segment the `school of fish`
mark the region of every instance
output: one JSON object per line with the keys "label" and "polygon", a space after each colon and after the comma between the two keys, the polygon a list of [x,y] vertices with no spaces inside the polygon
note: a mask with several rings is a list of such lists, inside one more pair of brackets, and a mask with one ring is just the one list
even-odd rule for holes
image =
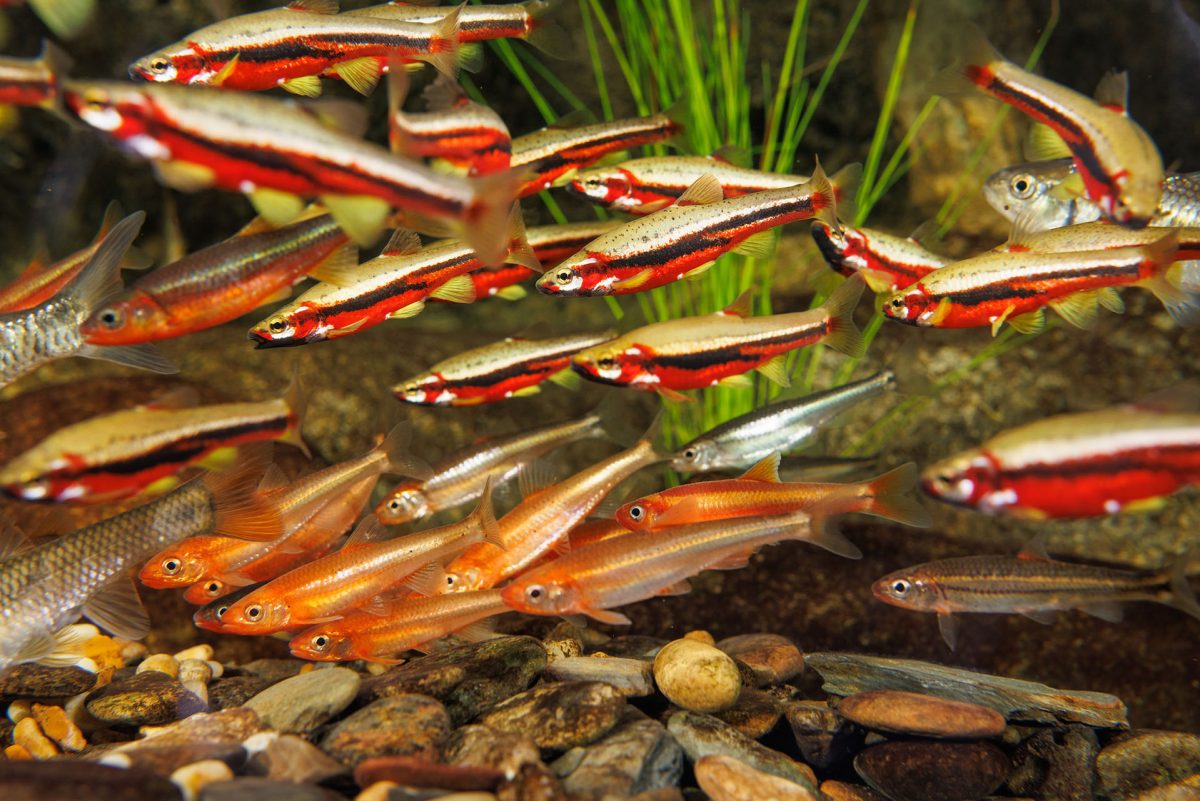
{"label": "school of fish", "polygon": [[[1128,114],[1125,76],[1106,75],[1093,99],[1008,62],[975,31],[964,33],[963,57],[930,87],[937,95],[986,94],[1029,116],[1046,160],[1003,169],[986,182],[984,196],[1015,226],[1009,242],[961,261],[941,256],[920,240],[844,224],[862,172],[858,164],[794,175],[749,169],[731,153],[628,156],[646,144],[687,149],[688,104],[615,121],[569,120],[513,137],[501,113],[467,96],[456,71],[479,67],[481,41],[517,38],[553,56],[570,52],[551,0],[460,6],[390,3],[341,12],[335,0],[295,0],[285,7],[225,18],[133,61],[126,81],[78,79],[54,43],[33,59],[0,58],[0,103],[51,112],[147,162],[164,186],[184,192],[213,188],[247,196],[259,215],[227,239],[122,282],[145,214],[110,212],[93,244],[53,264],[38,258],[0,292],[0,389],[54,360],[82,356],[164,373],[175,370],[152,343],[222,326],[266,305],[279,306],[248,330],[254,348],[300,347],[343,338],[419,314],[432,302],[467,304],[493,297],[531,305],[578,304],[574,298],[637,294],[703,275],[724,253],[773,258],[778,227],[807,222],[821,257],[846,279],[814,307],[766,314],[756,287],[724,286],[724,308],[621,330],[525,332],[458,353],[393,386],[403,404],[474,407],[593,381],[608,398],[588,414],[482,440],[427,461],[413,453],[404,423],[349,460],[289,477],[271,463],[273,441],[307,451],[302,367],[280,398],[202,405],[186,389],[60,429],[0,467],[0,492],[23,504],[139,504],[38,546],[0,519],[0,672],[19,662],[69,664],[77,660],[79,616],[121,637],[143,637],[149,622],[131,577],[154,589],[183,588],[200,627],[233,635],[285,635],[296,657],[393,663],[446,637],[487,638],[498,614],[581,615],[608,624],[630,624],[620,606],[688,591],[699,572],[742,568],[761,549],[796,539],[851,559],[862,553],[832,522],[853,513],[920,528],[932,520],[915,493],[982,513],[1036,520],[1097,517],[1159,507],[1178,489],[1200,483],[1200,387],[1184,383],[1107,409],[1061,414],[1015,427],[922,469],[908,462],[863,478],[861,461],[832,458],[819,466],[830,474],[860,473],[856,481],[782,480],[781,463],[853,406],[882,406],[895,391],[916,391],[899,366],[809,395],[789,394],[667,449],[658,418],[639,430],[630,424],[626,388],[655,393],[666,403],[688,403],[712,386],[752,388],[754,371],[782,388],[791,385],[789,353],[819,345],[857,359],[866,348],[855,318],[865,288],[877,293],[884,317],[915,327],[1043,330],[1048,307],[1075,327],[1123,310],[1122,289],[1151,291],[1180,326],[1200,322],[1200,174],[1167,174],[1153,140]],[[934,614],[953,648],[957,613],[1019,613],[1038,619],[1072,608],[1115,621],[1124,601],[1159,601],[1200,620],[1183,553],[1160,571],[1135,571],[1052,560],[1038,539],[1017,555],[970,556],[902,569],[877,580],[870,591],[885,603]],[[626,217],[526,227],[520,199],[557,187]],[[366,97],[386,82],[388,144],[366,140],[360,103],[307,103],[270,90],[313,99],[333,80]],[[583,439],[611,442],[615,452],[566,476],[556,475],[544,457]],[[621,484],[650,467],[706,476],[622,503]],[[405,108],[418,80],[425,110]],[[380,499],[375,487],[385,475],[399,480]],[[359,256],[394,228],[377,256]]]}

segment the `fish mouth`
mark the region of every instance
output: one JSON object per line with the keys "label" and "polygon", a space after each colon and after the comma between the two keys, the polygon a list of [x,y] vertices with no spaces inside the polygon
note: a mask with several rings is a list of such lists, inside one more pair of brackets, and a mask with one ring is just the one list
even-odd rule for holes
{"label": "fish mouth", "polygon": [[269,349],[300,346],[307,343],[306,339],[300,338],[278,339],[280,340],[273,339],[268,335],[251,330],[248,334],[248,339],[254,343],[255,349]]}

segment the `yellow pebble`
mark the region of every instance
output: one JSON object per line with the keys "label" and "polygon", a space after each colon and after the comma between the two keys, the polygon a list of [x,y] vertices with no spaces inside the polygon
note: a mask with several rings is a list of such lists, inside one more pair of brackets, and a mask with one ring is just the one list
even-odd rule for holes
{"label": "yellow pebble", "polygon": [[57,756],[61,753],[53,742],[45,736],[34,718],[28,717],[21,720],[13,730],[13,740],[16,745],[20,745],[35,759],[47,759]]}
{"label": "yellow pebble", "polygon": [[200,644],[175,653],[174,657],[181,662],[190,659],[195,659],[205,661],[212,660],[214,656],[214,650],[212,646],[208,644]]}
{"label": "yellow pebble", "polygon": [[698,712],[712,713],[729,709],[737,702],[742,689],[740,673],[733,659],[713,646],[693,638],[683,638],[669,643],[660,650],[654,661],[653,670],[655,682],[662,694],[679,707]]}
{"label": "yellow pebble", "polygon": [[691,640],[701,642],[705,644],[715,646],[715,640],[710,633],[704,630],[694,630],[685,634],[683,639]]}
{"label": "yellow pebble", "polygon": [[388,781],[377,781],[363,790],[355,797],[355,801],[386,801],[389,795],[389,791],[400,786],[396,783]]}
{"label": "yellow pebble", "polygon": [[233,780],[234,776],[232,771],[227,764],[218,760],[204,760],[178,768],[171,774],[170,779],[180,790],[185,800],[190,801],[197,798],[203,787],[213,782]]}
{"label": "yellow pebble", "polygon": [[4,753],[7,759],[13,761],[28,761],[33,759],[32,755],[22,746],[14,744],[6,747]]}
{"label": "yellow pebble", "polygon": [[26,699],[17,699],[10,703],[6,713],[7,718],[14,723],[18,723],[23,719],[30,716],[31,712],[31,702]]}
{"label": "yellow pebble", "polygon": [[32,708],[33,716],[40,726],[43,732],[65,750],[75,752],[81,751],[86,747],[87,743],[82,732],[76,724],[70,720],[63,708],[58,706],[46,706],[34,703]]}
{"label": "yellow pebble", "polygon": [[88,640],[83,649],[83,654],[92,660],[98,669],[103,669],[108,667],[117,668],[124,667],[127,662],[122,641],[119,641],[105,635],[98,635]]}
{"label": "yellow pebble", "polygon": [[154,670],[167,674],[173,678],[179,675],[179,664],[173,656],[163,653],[156,653],[145,658],[137,667],[136,672],[139,674],[147,671]]}

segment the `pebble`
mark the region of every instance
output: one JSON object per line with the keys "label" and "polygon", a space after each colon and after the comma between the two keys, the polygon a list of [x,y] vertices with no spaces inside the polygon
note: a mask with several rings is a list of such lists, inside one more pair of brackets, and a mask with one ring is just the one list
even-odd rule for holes
{"label": "pebble", "polygon": [[1200,774],[1196,774],[1185,779],[1156,787],[1137,795],[1132,801],[1194,801],[1200,797]]}
{"label": "pebble", "polygon": [[626,704],[624,696],[610,685],[599,682],[558,682],[539,686],[513,696],[480,716],[479,722],[501,731],[528,733],[537,745],[544,750],[559,751],[590,744],[610,731],[622,716]]}
{"label": "pebble", "polygon": [[264,679],[273,684],[296,675],[305,667],[311,667],[312,663],[305,662],[295,659],[274,659],[266,658],[252,661],[243,665],[239,669],[243,674],[255,676]]}
{"label": "pebble", "polygon": [[60,755],[61,753],[55,745],[43,732],[34,717],[26,717],[18,721],[13,731],[13,743],[21,748],[34,759],[49,759]]}
{"label": "pebble", "polygon": [[1088,727],[1076,724],[1059,729],[1049,729],[1038,731],[1019,745],[1012,757],[1014,767],[1007,780],[1007,786],[1011,792],[1035,796],[1044,801],[1089,801],[1095,796],[1096,762],[1099,746],[1095,731]]}
{"label": "pebble", "polygon": [[308,733],[346,709],[355,699],[361,680],[357,673],[346,668],[336,667],[307,672],[282,680],[245,702],[244,706],[256,712],[264,726],[285,733]]}
{"label": "pebble", "polygon": [[181,766],[207,759],[219,759],[236,767],[241,765],[246,756],[241,742],[262,729],[257,716],[249,709],[237,708],[214,713],[202,713],[162,728],[139,740],[119,745],[100,756],[100,762],[118,767],[135,766],[167,777]]}
{"label": "pebble", "polygon": [[715,644],[719,649],[748,666],[756,677],[757,686],[780,684],[802,674],[804,667],[804,657],[800,650],[788,639],[782,636],[768,633],[755,633],[726,638]]}
{"label": "pebble", "polygon": [[696,712],[716,712],[728,709],[736,703],[742,688],[741,676],[733,659],[712,645],[695,638],[685,638],[666,644],[655,658],[653,673],[658,689],[675,705]]}
{"label": "pebble", "polygon": [[280,734],[270,731],[265,731],[250,736],[242,745],[249,755],[244,769],[247,774],[262,776],[269,779],[297,783],[318,783],[345,773],[345,767],[306,740],[294,735]]}
{"label": "pebble", "polygon": [[1097,757],[1098,794],[1115,801],[1123,801],[1154,787],[1183,779],[1200,772],[1200,735],[1154,730],[1142,730],[1121,736],[1104,747]]}
{"label": "pebble", "polygon": [[178,678],[182,685],[207,703],[209,698],[208,691],[208,682],[214,677],[210,661],[195,659],[187,659],[178,662]]}
{"label": "pebble", "polygon": [[573,766],[563,777],[563,785],[568,792],[579,796],[622,797],[678,786],[683,770],[683,750],[662,724],[631,709],[623,717],[619,725],[600,740],[585,748],[575,749],[578,753]]}
{"label": "pebble", "polygon": [[355,782],[361,787],[367,787],[376,782],[387,781],[406,786],[425,788],[435,788],[451,791],[493,791],[506,777],[502,771],[490,768],[443,764],[409,756],[390,756],[368,759],[359,764],[354,771]]}
{"label": "pebble", "polygon": [[879,690],[858,693],[842,700],[837,707],[839,714],[868,729],[930,737],[965,739],[997,737],[1003,733],[1006,725],[1005,718],[993,709],[973,704],[904,691]]}
{"label": "pebble", "polygon": [[540,640],[525,636],[506,636],[456,647],[417,659],[363,682],[363,689],[368,698],[416,693],[435,697],[444,704],[455,725],[461,725],[474,719],[479,713],[524,690],[544,671],[547,663],[546,651]]}
{"label": "pebble", "polygon": [[87,742],[80,728],[69,718],[62,707],[54,706],[46,706],[35,703],[32,706],[32,714],[44,733],[65,751],[78,752],[83,750],[87,746]]}
{"label": "pebble", "polygon": [[26,761],[33,760],[33,756],[22,746],[14,744],[6,746],[4,753],[7,760],[14,761]]}
{"label": "pebble", "polygon": [[76,666],[60,667],[52,667],[30,663],[22,663],[9,667],[0,678],[0,696],[47,697],[55,697],[75,695],[92,689],[96,686],[97,678],[96,674]]}
{"label": "pebble", "polygon": [[1060,690],[1034,682],[1013,679],[916,660],[878,657],[838,652],[807,654],[806,665],[817,671],[824,680],[823,690],[831,695],[846,696],[872,690],[901,690],[932,695],[985,706],[996,710],[1008,720],[1051,724],[1057,721],[1076,722],[1103,728],[1129,728],[1125,703],[1115,696],[1104,693]]}
{"label": "pebble", "polygon": [[601,648],[595,649],[592,655],[601,655],[613,657],[624,657],[648,660],[652,661],[660,650],[667,644],[668,640],[642,635],[629,634],[610,639],[604,643]]}
{"label": "pebble", "polygon": [[755,769],[731,757],[715,755],[700,758],[694,765],[695,778],[700,787],[712,801],[765,801],[820,801],[821,797],[816,788],[801,785]]}
{"label": "pebble", "polygon": [[216,760],[205,760],[180,767],[170,775],[170,781],[179,788],[185,801],[193,801],[204,787],[215,782],[232,780],[234,775],[231,769],[223,762]]}
{"label": "pebble", "polygon": [[133,726],[165,724],[204,711],[206,704],[168,675],[152,670],[119,680],[92,692],[85,702],[87,711],[98,720],[109,724]]}
{"label": "pebble", "polygon": [[549,664],[563,659],[578,657],[583,654],[584,648],[582,632],[579,628],[570,623],[563,621],[556,625],[546,636],[543,641]]}
{"label": "pebble", "polygon": [[176,787],[164,777],[136,769],[118,769],[83,760],[70,761],[57,760],[50,762],[0,762],[0,786],[6,801],[22,799],[88,801],[178,801],[179,793]]}
{"label": "pebble", "polygon": [[242,705],[247,701],[264,690],[271,685],[270,681],[253,675],[227,677],[212,682],[208,687],[208,693],[210,709],[217,711]]}
{"label": "pebble", "polygon": [[498,770],[511,780],[523,764],[540,762],[540,750],[528,734],[521,732],[503,732],[484,725],[472,724],[455,729],[445,746],[445,761],[450,764],[491,768]]}
{"label": "pebble", "polygon": [[206,643],[202,643],[180,651],[174,654],[174,658],[180,662],[192,659],[204,661],[210,661],[214,659],[215,652],[212,645]]}
{"label": "pebble", "polygon": [[816,777],[808,766],[798,762],[783,754],[748,738],[729,725],[710,715],[681,711],[671,715],[667,723],[667,729],[683,748],[693,763],[706,756],[713,755],[729,756],[757,769],[806,786],[816,787]]}
{"label": "pebble", "polygon": [[1009,771],[1009,759],[999,748],[987,742],[967,743],[932,741],[893,741],[871,746],[857,755],[852,763],[856,772],[874,789],[896,801],[973,801],[989,794],[1003,782]]}
{"label": "pebble", "polygon": [[280,782],[262,778],[251,777],[211,783],[205,786],[198,797],[198,801],[345,801],[345,797],[339,793],[313,785],[299,785],[288,782]]}
{"label": "pebble", "polygon": [[28,699],[16,699],[10,703],[6,711],[6,716],[11,723],[17,723],[21,720],[32,715],[32,708],[33,702]]}
{"label": "pebble", "polygon": [[506,782],[496,791],[497,801],[568,801],[568,797],[559,779],[545,766],[540,763],[530,763],[522,766],[513,779]]}
{"label": "pebble", "polygon": [[136,672],[140,673],[151,670],[155,670],[174,678],[178,676],[179,668],[179,662],[171,655],[164,653],[156,653],[145,658],[136,668]]}
{"label": "pebble", "polygon": [[558,681],[596,681],[608,684],[627,697],[644,697],[654,694],[652,665],[644,660],[627,658],[586,656],[572,656],[551,660],[546,669],[546,675]]}
{"label": "pebble", "polygon": [[717,718],[732,726],[745,736],[755,740],[761,739],[774,729],[783,715],[783,709],[780,701],[768,693],[755,688],[744,688],[737,702],[732,708],[715,714]]}
{"label": "pebble", "polygon": [[819,791],[831,801],[886,801],[886,797],[869,788],[860,785],[830,780],[826,780],[820,784]]}
{"label": "pebble", "polygon": [[847,721],[831,708],[826,701],[794,700],[784,704],[784,712],[794,738],[806,763],[824,769],[843,761],[860,748],[863,742],[863,731]]}
{"label": "pebble", "polygon": [[337,723],[322,740],[321,748],[343,764],[353,768],[367,758],[394,755],[419,755],[431,760],[440,759],[442,746],[448,738],[452,727],[449,715],[444,706],[435,699],[427,696],[412,694],[379,699]]}

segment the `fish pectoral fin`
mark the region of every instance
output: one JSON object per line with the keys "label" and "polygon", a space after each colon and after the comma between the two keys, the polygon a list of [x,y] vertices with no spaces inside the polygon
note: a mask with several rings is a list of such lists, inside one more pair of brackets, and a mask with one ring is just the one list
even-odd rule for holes
{"label": "fish pectoral fin", "polygon": [[378,595],[373,597],[357,608],[357,610],[378,617],[386,617],[391,613],[392,605],[391,598],[384,595]]}
{"label": "fish pectoral fin", "polygon": [[688,579],[682,579],[659,590],[655,595],[659,597],[674,596],[687,594],[691,592],[692,588]]}
{"label": "fish pectoral fin", "polygon": [[404,587],[421,596],[428,597],[438,594],[439,590],[446,585],[446,574],[444,568],[436,562],[430,562],[408,576],[402,582]]}
{"label": "fish pectoral fin", "polygon": [[1102,602],[1088,604],[1078,607],[1087,614],[1112,623],[1118,623],[1122,621],[1124,616],[1124,609],[1120,604],[1113,602]]}
{"label": "fish pectoral fin", "polygon": [[717,262],[713,261],[709,261],[693,269],[686,272],[682,277],[686,280],[693,281],[702,279],[704,276],[712,267]]}
{"label": "fish pectoral fin", "polygon": [[573,391],[579,389],[582,380],[578,373],[574,372],[570,367],[550,376],[548,380],[566,389]]}
{"label": "fish pectoral fin", "polygon": [[498,636],[495,618],[488,618],[470,624],[454,632],[455,636],[468,642],[480,642],[492,639]]}
{"label": "fish pectoral fin", "polygon": [[1044,309],[1037,309],[1036,311],[1014,317],[1010,317],[1007,321],[1014,329],[1023,334],[1040,334],[1045,328],[1045,316]]}
{"label": "fish pectoral fin", "polygon": [[649,268],[640,271],[629,278],[614,282],[612,286],[613,290],[619,292],[632,292],[636,291],[650,281],[655,276],[655,270]]}
{"label": "fish pectoral fin", "polygon": [[452,303],[465,304],[473,303],[476,299],[474,284],[468,275],[458,275],[436,288],[430,295],[434,298]]}
{"label": "fish pectoral fin", "polygon": [[1098,314],[1098,299],[1095,292],[1088,291],[1077,293],[1053,301],[1049,304],[1062,318],[1075,327],[1083,329],[1089,328],[1095,321]]}
{"label": "fish pectoral fin", "polygon": [[623,614],[609,610],[605,610],[586,608],[581,611],[587,616],[600,622],[612,625],[631,625],[632,621],[628,617]]}
{"label": "fish pectoral fin", "polygon": [[256,581],[241,574],[236,572],[225,572],[213,577],[231,587],[242,587],[257,583]]}
{"label": "fish pectoral fin", "polygon": [[294,78],[283,81],[280,85],[285,91],[300,96],[312,98],[319,97],[322,92],[322,85],[319,77],[315,75],[308,75]]}
{"label": "fish pectoral fin", "polygon": [[1024,150],[1024,155],[1030,161],[1045,161],[1070,158],[1072,154],[1066,142],[1049,126],[1043,123],[1035,123],[1031,126]]}
{"label": "fish pectoral fin", "polygon": [[425,306],[424,301],[416,301],[392,312],[387,317],[391,320],[405,319],[416,316],[424,310]]}
{"label": "fish pectoral fin", "polygon": [[680,403],[694,403],[695,399],[671,388],[659,385],[654,388],[665,400]]}
{"label": "fish pectoral fin", "polygon": [[382,73],[382,63],[377,57],[369,56],[338,64],[335,68],[337,75],[354,91],[365,96],[371,94],[378,83]]}
{"label": "fish pectoral fin", "polygon": [[782,355],[775,357],[755,369],[775,384],[785,388],[791,386],[790,377],[788,373],[786,357]]}
{"label": "fish pectoral fin", "polygon": [[937,617],[939,629],[943,639],[952,652],[956,649],[957,636],[959,625],[959,621],[952,614],[946,613],[938,613]]}
{"label": "fish pectoral fin", "polygon": [[164,374],[173,374],[178,372],[178,368],[155,346],[148,344],[126,346],[106,346],[84,345],[74,354],[81,357],[107,361],[126,366]]}
{"label": "fish pectoral fin", "polygon": [[1117,289],[1113,287],[1105,287],[1097,291],[1097,299],[1100,306],[1116,314],[1123,314],[1125,309],[1124,303]]}
{"label": "fish pectoral fin", "polygon": [[175,189],[186,192],[194,192],[211,187],[215,182],[215,172],[208,167],[190,162],[170,160],[152,162],[153,168],[158,177],[162,182]]}
{"label": "fish pectoral fin", "polygon": [[571,552],[572,548],[571,542],[569,537],[561,537],[553,543],[551,547],[555,554],[560,557],[568,555]]}
{"label": "fish pectoral fin", "polygon": [[749,237],[734,248],[732,252],[751,258],[769,258],[775,252],[775,237],[772,229],[755,234]]}
{"label": "fish pectoral fin", "polygon": [[32,542],[16,525],[4,517],[0,517],[0,561],[6,560],[32,548]]}
{"label": "fish pectoral fin", "polygon": [[386,201],[376,197],[363,195],[324,195],[320,199],[349,237],[360,246],[367,247],[373,244],[385,227],[391,208]]}
{"label": "fish pectoral fin", "polygon": [[1155,512],[1164,508],[1167,502],[1165,495],[1147,498],[1130,501],[1122,505],[1120,511],[1124,512],[1137,513]]}
{"label": "fish pectoral fin", "polygon": [[303,211],[305,207],[304,200],[295,194],[268,188],[259,188],[249,193],[248,198],[258,214],[269,223],[274,226],[279,226],[289,223],[297,218]]}
{"label": "fish pectoral fin", "polygon": [[123,576],[96,591],[83,606],[83,615],[101,628],[120,638],[132,640],[138,640],[144,637],[149,630],[150,624],[149,617],[133,583],[128,577]]}
{"label": "fish pectoral fin", "polygon": [[753,388],[753,381],[746,373],[724,377],[718,381],[718,385],[730,388]]}
{"label": "fish pectoral fin", "polygon": [[517,301],[526,297],[528,293],[526,289],[519,285],[511,285],[500,289],[496,293],[496,297],[509,301]]}

